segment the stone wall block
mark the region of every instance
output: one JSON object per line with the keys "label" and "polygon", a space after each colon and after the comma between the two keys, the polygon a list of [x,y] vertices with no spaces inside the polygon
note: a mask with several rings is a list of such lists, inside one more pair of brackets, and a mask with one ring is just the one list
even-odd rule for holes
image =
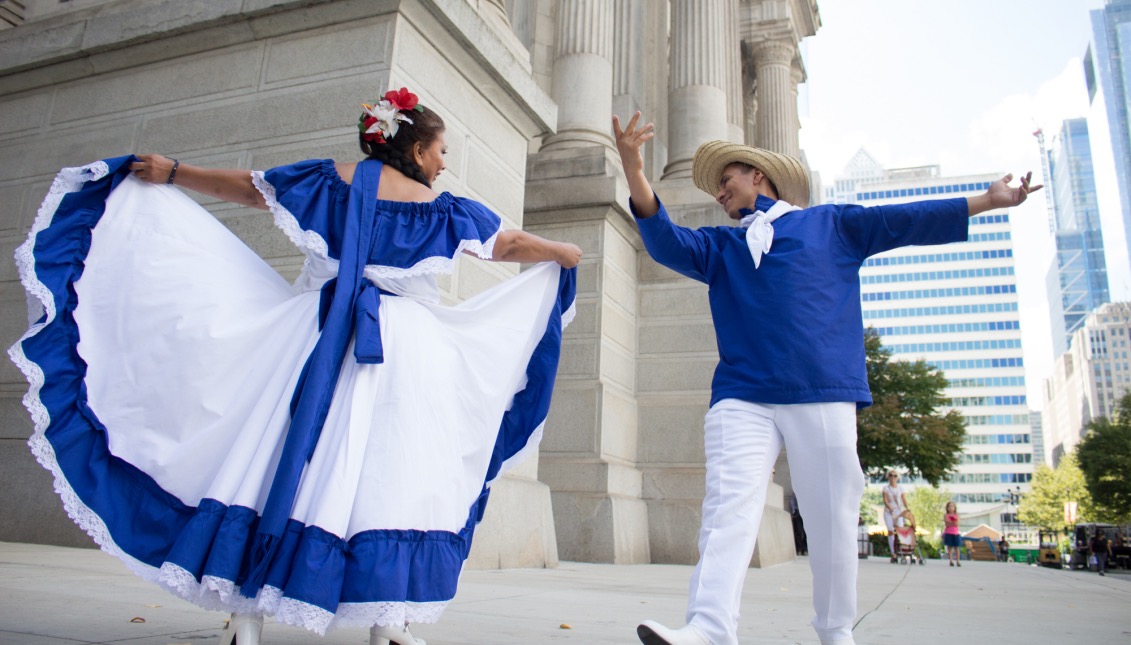
{"label": "stone wall block", "polygon": [[40,60],[60,58],[77,54],[82,50],[85,25],[81,23],[68,23],[44,27],[30,24],[25,32],[13,30],[0,39],[0,61],[4,61],[4,67],[15,69],[30,65]]}
{"label": "stone wall block", "polygon": [[[29,412],[21,401],[26,389],[26,382],[21,375],[19,382],[12,382],[16,389],[0,393],[0,444],[5,440],[16,440],[23,444],[32,434],[34,429]],[[5,336],[5,342],[9,338]]]}
{"label": "stone wall block", "polygon": [[703,420],[708,408],[707,401],[697,404],[669,405],[660,405],[643,402],[639,405],[639,431],[640,439],[638,448],[639,460],[649,464],[703,464],[705,459],[703,440]]}
{"label": "stone wall block", "polygon": [[[622,354],[631,355],[634,351],[636,343],[636,327],[634,318],[620,307],[610,302],[606,299],[602,307],[602,330],[607,340],[612,342]],[[625,384],[631,384],[634,379],[619,381]]]}
{"label": "stone wall block", "polygon": [[93,15],[85,23],[82,45],[85,50],[90,51],[124,42],[151,38],[156,34],[174,32],[225,19],[229,20],[241,10],[242,0],[212,0],[202,3],[171,0],[161,0],[156,2],[134,3],[129,11],[117,11]]}
{"label": "stone wall block", "polygon": [[640,498],[643,488],[643,474],[635,468],[621,463],[611,462],[608,468],[608,491],[613,494],[625,496],[631,498]]}
{"label": "stone wall block", "polygon": [[599,331],[598,327],[599,321],[598,311],[599,307],[599,301],[594,300],[584,301],[579,301],[575,300],[575,314],[574,318],[564,332],[572,337],[577,337],[589,335],[595,335]]}
{"label": "stone wall block", "polygon": [[[28,183],[18,183],[4,186],[0,186],[0,203],[9,214],[0,220],[0,247],[0,252],[5,260],[2,264],[6,267],[0,271],[0,280],[10,279],[14,275],[15,263],[11,260],[15,247],[23,242],[35,215],[34,211],[39,205],[32,206],[28,200],[32,184]],[[6,239],[8,235],[12,236],[11,240]]]}
{"label": "stone wall block", "polygon": [[647,500],[684,500],[696,502],[703,499],[705,495],[705,468],[701,465],[697,467],[669,467],[647,468],[643,471],[643,483],[642,496]]}
{"label": "stone wall block", "polygon": [[259,95],[231,103],[188,110],[177,114],[162,114],[146,119],[140,138],[140,149],[182,152],[220,147],[270,143],[290,135],[331,132],[336,135],[354,128],[366,86],[365,78],[354,78],[345,82],[337,81],[324,84],[311,84]]}
{"label": "stone wall block", "polygon": [[[466,187],[483,202],[498,213],[518,222],[522,222],[523,210],[523,184],[521,176],[517,174],[516,169],[507,169],[482,146],[471,146],[468,151],[468,162],[466,170]],[[521,172],[524,167],[518,166],[517,172]]]}
{"label": "stone wall block", "polygon": [[574,338],[567,337],[563,340],[558,372],[559,377],[566,376],[592,378],[598,378],[599,343],[596,339]]}
{"label": "stone wall block", "polygon": [[266,146],[261,148],[253,148],[248,152],[250,169],[263,171],[309,159],[332,159],[339,162],[351,162],[359,160],[361,156],[356,134],[349,134],[287,144]]}
{"label": "stone wall block", "polygon": [[701,320],[682,322],[664,321],[664,324],[641,324],[639,331],[639,351],[643,354],[676,353],[681,352],[709,352],[717,350],[716,335],[712,321],[705,317]]}
{"label": "stone wall block", "polygon": [[671,269],[660,264],[654,260],[645,251],[638,254],[638,279],[642,285],[645,283],[668,282],[677,282],[689,279],[688,278]]}
{"label": "stone wall block", "polygon": [[[599,416],[598,404],[599,392],[597,385],[592,382],[581,382],[577,383],[563,382],[560,372],[546,424],[546,429],[541,446],[543,457],[554,452],[573,453],[590,453],[596,449],[595,435]],[[544,461],[542,467],[543,472],[548,464]]]}
{"label": "stone wall block", "polygon": [[48,90],[28,93],[6,98],[0,98],[0,136],[18,135],[37,129],[45,123],[52,102],[52,92]]}
{"label": "stone wall block", "polygon": [[[393,55],[397,68],[403,72],[404,76],[417,82],[419,88],[428,87],[440,94],[436,98],[419,91],[421,102],[430,106],[438,106],[437,111],[446,122],[459,124],[460,129],[472,133],[479,145],[486,148],[517,176],[521,177],[526,166],[527,142],[513,124],[509,123],[484,96],[481,89],[473,85],[437,51],[413,25],[406,22],[398,26]],[[442,106],[451,106],[455,111],[449,111]]]}
{"label": "stone wall block", "polygon": [[651,552],[651,562],[657,564],[673,564],[694,565],[698,560],[698,536],[701,517],[701,500],[683,499],[646,500],[649,522],[649,540]]}
{"label": "stone wall block", "polygon": [[[0,439],[0,472],[4,473],[4,495],[0,496],[0,517],[5,518],[0,524],[0,541],[25,542],[62,546],[92,548],[96,546],[93,541],[67,517],[59,497],[53,493],[52,475],[35,461],[25,440]],[[37,512],[26,512],[33,507]]]}
{"label": "stone wall block", "polygon": [[467,562],[467,567],[471,569],[522,568],[552,568],[558,566],[558,558],[549,487],[537,481],[503,476],[492,485],[492,497],[480,526],[477,530]]}
{"label": "stone wall block", "polygon": [[[602,421],[606,429],[601,436],[601,454],[607,458],[614,458],[630,464],[637,460],[637,407],[631,390],[626,391],[616,387],[609,386],[604,388],[604,396],[602,402]],[[627,469],[638,474],[632,489],[616,488],[609,491],[639,497],[640,493],[639,472],[632,468]]]}
{"label": "stone wall block", "polygon": [[[349,75],[368,67],[389,68],[392,53],[394,20],[390,15],[351,26],[335,25],[311,32],[303,32],[296,36],[281,38],[270,42],[267,48],[263,76],[265,87],[305,79]],[[371,88],[371,102],[385,93],[381,88]]]}
{"label": "stone wall block", "polygon": [[637,380],[639,392],[688,391],[701,391],[709,388],[714,371],[718,361],[717,356],[668,358],[641,358],[638,362]]}
{"label": "stone wall block", "polygon": [[456,292],[459,300],[465,300],[486,290],[500,283],[505,278],[489,262],[469,257],[457,259],[458,269],[456,285]]}
{"label": "stone wall block", "polygon": [[592,496],[572,493],[554,492],[552,496],[560,559],[566,560],[623,564],[646,563],[651,561],[647,536],[648,526],[648,509],[642,501],[607,495]]}
{"label": "stone wall block", "polygon": [[54,176],[61,167],[85,165],[95,160],[127,154],[134,150],[134,124],[128,122],[108,125],[79,132],[63,132],[40,135],[33,140],[20,140],[0,147],[0,180],[29,178],[44,175]]}
{"label": "stone wall block", "polygon": [[600,374],[603,382],[615,385],[629,392],[633,391],[635,365],[631,352],[606,340],[601,343],[600,366]]}
{"label": "stone wall block", "polygon": [[[243,13],[250,18],[248,22],[256,39],[262,39],[313,29],[327,25],[353,24],[395,11],[401,0],[243,0]],[[269,11],[280,8],[288,9],[284,11]]]}
{"label": "stone wall block", "polygon": [[131,110],[156,111],[160,106],[181,104],[190,99],[254,90],[259,80],[261,46],[253,44],[224,50],[216,53],[180,59],[114,73],[99,75],[89,80],[65,85],[58,89],[51,115],[51,123],[57,124],[80,120],[103,120]]}
{"label": "stone wall block", "polygon": [[[603,276],[604,294],[608,303],[621,310],[630,321],[634,321],[634,316],[636,309],[636,284],[631,276],[605,260]],[[635,344],[631,341],[625,341],[624,346],[631,349]]]}
{"label": "stone wall block", "polygon": [[[634,225],[629,230],[623,230],[619,227],[607,222],[605,226],[604,237],[604,259],[618,271],[633,281],[636,268],[638,251],[633,242],[639,238],[639,234]],[[633,239],[626,238],[626,234],[630,235]]]}
{"label": "stone wall block", "polygon": [[[586,257],[583,245],[578,243],[567,237],[555,238],[564,241],[570,241],[582,248],[583,257],[577,268],[576,284],[577,300],[582,301],[599,298],[602,281],[599,261]],[[532,231],[539,235],[548,234],[545,230],[538,228]]]}
{"label": "stone wall block", "polygon": [[639,315],[643,318],[681,316],[709,316],[708,290],[705,284],[689,280],[677,283],[660,285],[642,285],[640,292],[640,304]]}
{"label": "stone wall block", "polygon": [[609,490],[609,464],[589,457],[581,460],[547,455],[540,473],[540,478],[552,487],[556,491],[563,491],[593,493],[599,493]]}

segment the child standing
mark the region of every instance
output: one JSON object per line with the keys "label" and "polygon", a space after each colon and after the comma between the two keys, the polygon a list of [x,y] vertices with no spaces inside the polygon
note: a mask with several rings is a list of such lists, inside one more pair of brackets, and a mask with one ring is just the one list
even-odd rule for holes
{"label": "child standing", "polygon": [[960,567],[959,550],[961,546],[961,535],[958,527],[959,519],[955,502],[949,501],[945,506],[943,542],[946,549],[950,565]]}

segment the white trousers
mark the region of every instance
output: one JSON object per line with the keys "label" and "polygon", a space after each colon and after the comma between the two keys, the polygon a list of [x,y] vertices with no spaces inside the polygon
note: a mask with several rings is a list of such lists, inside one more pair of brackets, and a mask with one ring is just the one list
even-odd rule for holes
{"label": "white trousers", "polygon": [[854,403],[821,403],[786,405],[762,405],[728,398],[713,405],[705,418],[706,486],[699,543],[700,558],[690,582],[687,622],[699,628],[714,645],[736,645],[742,585],[753,553],[772,470],[783,444],[786,448],[792,482],[806,530],[813,581],[814,627],[823,643],[851,644],[856,608],[856,581],[858,565],[857,531],[860,501],[865,483],[856,452],[856,407]]}

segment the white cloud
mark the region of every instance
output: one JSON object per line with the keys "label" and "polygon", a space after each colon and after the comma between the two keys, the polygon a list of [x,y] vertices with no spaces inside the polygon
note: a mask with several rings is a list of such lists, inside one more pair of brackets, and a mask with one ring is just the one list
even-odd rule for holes
{"label": "white cloud", "polygon": [[959,147],[947,150],[942,161],[949,167],[990,172],[1004,171],[1016,174],[1027,169],[1033,170],[1035,178],[1041,176],[1039,148],[1032,134],[1038,127],[1043,128],[1047,144],[1060,131],[1062,122],[1067,119],[1085,117],[1088,107],[1081,60],[1076,58],[1068,61],[1060,74],[1039,86],[1033,94],[1015,94],[1004,98],[986,110],[969,124],[965,140]]}

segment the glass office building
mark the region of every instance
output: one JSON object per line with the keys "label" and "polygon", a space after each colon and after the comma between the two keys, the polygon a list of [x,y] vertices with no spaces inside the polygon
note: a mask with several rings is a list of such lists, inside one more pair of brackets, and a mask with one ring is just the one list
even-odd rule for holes
{"label": "glass office building", "polygon": [[1049,181],[1052,198],[1056,256],[1048,277],[1048,298],[1052,320],[1054,357],[1067,351],[1070,337],[1083,326],[1085,318],[1096,308],[1110,301],[1106,264],[1087,120],[1080,118],[1065,121],[1047,153],[1051,177]]}

